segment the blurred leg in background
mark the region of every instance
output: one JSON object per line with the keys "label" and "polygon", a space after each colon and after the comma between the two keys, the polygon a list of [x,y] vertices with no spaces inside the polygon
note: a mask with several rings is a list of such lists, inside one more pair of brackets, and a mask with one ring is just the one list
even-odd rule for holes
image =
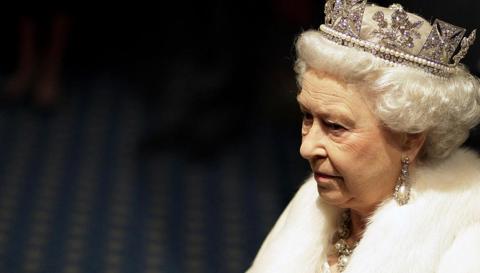
{"label": "blurred leg in background", "polygon": [[[10,79],[6,81],[4,99],[10,102],[17,102],[24,99],[27,96],[31,95],[35,106],[44,109],[48,109],[52,107],[56,104],[60,94],[61,71],[64,53],[66,47],[68,34],[70,27],[70,18],[66,15],[57,11],[53,16],[48,18],[46,33],[39,31],[39,21],[33,16],[20,15],[19,26],[18,56],[16,68]],[[45,34],[45,45],[40,48],[40,34]]]}
{"label": "blurred leg in background", "polygon": [[34,66],[35,68],[36,55],[35,57],[36,51],[35,37],[36,27],[32,18],[27,16],[21,16],[19,20],[18,30],[19,34],[18,49],[18,62],[15,71],[11,77],[7,82],[5,88],[5,99],[15,101],[20,99],[26,95],[27,91],[30,87],[32,81]]}
{"label": "blurred leg in background", "polygon": [[64,14],[58,13],[53,16],[50,31],[49,44],[45,47],[45,51],[41,59],[39,59],[39,70],[34,89],[34,100],[36,105],[42,108],[48,108],[54,106],[59,98],[61,87],[61,75],[64,53],[67,42],[67,37],[70,27],[70,18]]}

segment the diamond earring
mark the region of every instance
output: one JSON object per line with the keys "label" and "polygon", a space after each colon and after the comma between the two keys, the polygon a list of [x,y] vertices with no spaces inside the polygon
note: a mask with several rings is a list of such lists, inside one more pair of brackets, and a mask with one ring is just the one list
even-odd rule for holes
{"label": "diamond earring", "polygon": [[411,188],[409,181],[409,166],[410,162],[408,157],[404,157],[401,162],[402,163],[401,172],[396,184],[393,196],[394,198],[400,206],[402,206],[408,203],[410,196],[410,186]]}

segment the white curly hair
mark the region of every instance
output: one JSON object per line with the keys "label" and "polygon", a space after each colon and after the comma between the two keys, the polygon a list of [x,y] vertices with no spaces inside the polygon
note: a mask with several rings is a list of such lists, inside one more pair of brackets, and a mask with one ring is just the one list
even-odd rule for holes
{"label": "white curly hair", "polygon": [[460,65],[455,73],[447,78],[441,78],[429,74],[419,69],[403,66],[392,66],[387,64],[381,59],[359,50],[339,45],[323,37],[319,31],[312,30],[301,33],[296,42],[297,59],[295,69],[300,86],[303,74],[309,69],[327,73],[355,86],[369,98],[376,116],[390,129],[398,132],[413,133],[426,132],[426,139],[418,161],[431,164],[447,157],[468,138],[470,129],[476,126],[480,121],[480,82],[464,66]]}

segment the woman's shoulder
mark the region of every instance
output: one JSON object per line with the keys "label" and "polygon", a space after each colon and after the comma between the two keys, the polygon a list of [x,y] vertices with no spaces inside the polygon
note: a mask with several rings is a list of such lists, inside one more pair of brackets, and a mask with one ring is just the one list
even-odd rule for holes
{"label": "woman's shoulder", "polygon": [[438,273],[457,272],[479,272],[480,268],[480,261],[477,256],[480,252],[480,222],[475,224],[471,224],[467,226],[458,234],[453,242],[440,260]]}
{"label": "woman's shoulder", "polygon": [[471,149],[465,148],[459,148],[452,153],[449,157],[439,164],[438,169],[447,169],[455,168],[462,171],[466,171],[470,174],[477,175],[477,177],[480,173],[480,155],[475,151]]}
{"label": "woman's shoulder", "polygon": [[466,218],[472,217],[480,222],[480,198],[477,197],[480,195],[480,158],[478,154],[472,150],[462,149],[458,149],[448,158],[436,165],[420,167],[412,176],[411,180],[413,185],[412,193],[413,197],[413,206],[428,208],[429,214],[441,214],[445,217],[450,217],[454,218],[462,215]]}
{"label": "woman's shoulder", "polygon": [[328,245],[329,236],[335,228],[333,219],[340,213],[339,209],[324,205],[318,197],[317,186],[314,179],[310,177],[300,186],[297,192],[279,218],[263,243],[248,273],[257,273],[274,272],[278,273],[287,272],[313,272],[317,269],[318,258],[325,255],[323,246]]}
{"label": "woman's shoulder", "polygon": [[420,166],[412,178],[418,190],[422,191],[422,190],[455,191],[464,190],[462,191],[475,190],[480,190],[480,157],[478,153],[472,150],[461,148],[453,152],[449,157],[434,165]]}

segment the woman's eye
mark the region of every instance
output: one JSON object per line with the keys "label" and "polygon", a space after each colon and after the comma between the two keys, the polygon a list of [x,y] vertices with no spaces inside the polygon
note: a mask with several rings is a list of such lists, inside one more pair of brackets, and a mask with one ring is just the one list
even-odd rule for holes
{"label": "woman's eye", "polygon": [[303,112],[302,114],[302,118],[304,122],[311,122],[313,120],[313,116],[309,113]]}
{"label": "woman's eye", "polygon": [[333,131],[341,131],[346,130],[346,128],[336,123],[325,121],[324,122],[325,126],[329,129]]}

